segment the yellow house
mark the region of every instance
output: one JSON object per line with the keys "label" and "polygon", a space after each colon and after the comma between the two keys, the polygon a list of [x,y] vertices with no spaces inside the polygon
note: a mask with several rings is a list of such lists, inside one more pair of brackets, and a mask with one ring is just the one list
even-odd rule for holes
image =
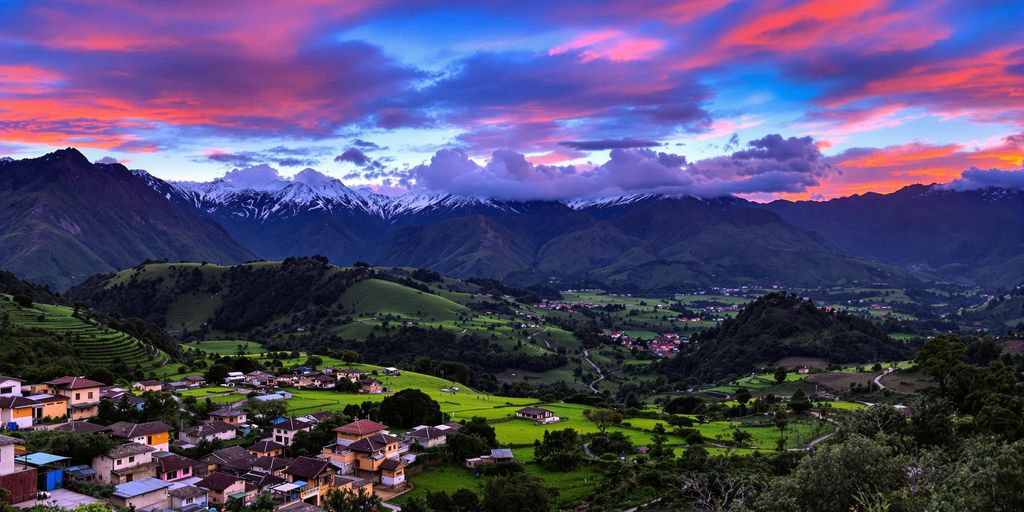
{"label": "yellow house", "polygon": [[49,381],[34,387],[33,392],[61,395],[69,398],[68,407],[70,411],[70,417],[74,420],[91,418],[97,415],[100,398],[100,388],[105,384],[82,377],[67,376]]}
{"label": "yellow house", "polygon": [[355,452],[357,463],[358,470],[376,473],[379,471],[381,465],[385,460],[399,457],[399,438],[382,433],[378,433],[359,440],[348,446],[349,451]]}
{"label": "yellow house", "polygon": [[235,409],[228,407],[209,412],[209,421],[220,421],[236,427],[247,422],[247,416],[244,410]]}
{"label": "yellow house", "polygon": [[69,402],[69,398],[60,395],[38,394],[26,397],[35,401],[40,405],[34,411],[34,418],[36,422],[46,419],[52,420],[56,420],[67,417],[69,410],[68,406]]}
{"label": "yellow house", "polygon": [[154,448],[159,451],[169,451],[169,433],[172,428],[160,421],[152,421],[143,423],[119,422],[109,425],[110,430],[108,434],[111,438],[127,442],[132,442],[149,446]]}

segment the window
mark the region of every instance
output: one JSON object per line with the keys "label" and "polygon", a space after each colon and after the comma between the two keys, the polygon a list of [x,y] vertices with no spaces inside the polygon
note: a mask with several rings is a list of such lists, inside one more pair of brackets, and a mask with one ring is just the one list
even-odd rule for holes
{"label": "window", "polygon": [[94,394],[93,392],[89,392],[88,394],[88,398],[91,399],[93,399]]}
{"label": "window", "polygon": [[3,395],[9,394],[13,394],[13,387],[0,387],[0,394],[5,394]]}
{"label": "window", "polygon": [[135,458],[134,456],[130,456],[128,459],[128,462],[134,462]]}
{"label": "window", "polygon": [[80,393],[75,393],[75,399],[76,401],[81,399],[81,397]]}
{"label": "window", "polygon": [[123,461],[122,459],[116,459],[115,462],[115,466],[117,465],[121,465]]}

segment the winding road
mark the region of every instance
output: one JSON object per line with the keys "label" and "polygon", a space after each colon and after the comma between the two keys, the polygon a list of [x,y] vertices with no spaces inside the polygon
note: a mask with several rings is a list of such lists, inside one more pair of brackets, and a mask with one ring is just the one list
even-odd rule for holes
{"label": "winding road", "polygon": [[596,384],[605,378],[605,374],[604,373],[599,366],[594,363],[590,358],[589,349],[584,349],[583,354],[585,359],[595,370],[598,374],[598,378],[596,379],[588,385],[595,394],[599,392],[596,387]]}

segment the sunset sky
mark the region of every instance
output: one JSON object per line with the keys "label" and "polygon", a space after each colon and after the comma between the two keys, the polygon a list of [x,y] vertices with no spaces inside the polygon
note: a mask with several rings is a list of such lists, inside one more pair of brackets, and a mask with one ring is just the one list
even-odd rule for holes
{"label": "sunset sky", "polygon": [[887,192],[912,183],[950,182],[970,168],[1018,171],[999,178],[1024,185],[1024,1],[727,1],[545,1],[487,2],[367,1],[248,2],[194,1],[7,1],[0,2],[0,155],[22,158],[73,145],[93,160],[118,161],[172,180],[210,180],[232,169],[268,165],[287,177],[309,166],[352,185],[370,184],[388,194],[413,189],[526,198],[560,198],[642,192],[736,194],[758,200],[777,198],[827,198],[870,191]]}

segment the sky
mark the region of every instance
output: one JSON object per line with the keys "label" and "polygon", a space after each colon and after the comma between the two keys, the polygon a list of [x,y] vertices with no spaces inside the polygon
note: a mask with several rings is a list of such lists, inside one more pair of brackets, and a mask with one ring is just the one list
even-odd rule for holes
{"label": "sky", "polygon": [[375,0],[134,2],[106,0],[31,1],[5,0],[0,11],[0,155],[23,159],[64,147],[76,147],[94,161],[119,162],[169,180],[207,181],[230,172],[275,172],[287,178],[309,167],[345,182],[393,194],[414,190],[525,199],[559,199],[659,192],[710,196],[732,194],[755,200],[822,199],[869,192],[889,192],[914,183],[950,183],[952,187],[1024,186],[1024,1],[770,0],[462,1]]}

